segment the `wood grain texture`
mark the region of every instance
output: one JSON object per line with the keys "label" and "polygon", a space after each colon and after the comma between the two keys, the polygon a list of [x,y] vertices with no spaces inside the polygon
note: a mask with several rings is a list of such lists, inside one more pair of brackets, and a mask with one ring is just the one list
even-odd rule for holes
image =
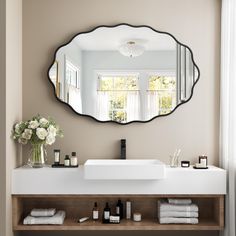
{"label": "wood grain texture", "polygon": [[[15,195],[12,196],[13,208],[13,229],[16,230],[94,230],[222,230],[224,227],[224,195],[157,195]],[[199,207],[199,224],[195,225],[183,224],[159,224],[157,218],[157,201],[166,197],[183,198],[191,198]],[[132,212],[140,212],[142,215],[142,222],[135,222],[131,220],[122,220],[120,224],[102,224],[101,221],[102,212],[106,202],[108,202],[112,212],[110,213],[115,214],[115,207],[118,199],[121,199],[123,203],[129,199],[132,203]],[[54,207],[59,210],[66,210],[66,219],[63,225],[23,225],[23,218],[28,215],[32,208],[49,208]],[[97,202],[100,210],[100,221],[96,222],[88,221],[81,224],[76,222],[79,218],[87,216],[91,217],[93,205],[95,201]]]}

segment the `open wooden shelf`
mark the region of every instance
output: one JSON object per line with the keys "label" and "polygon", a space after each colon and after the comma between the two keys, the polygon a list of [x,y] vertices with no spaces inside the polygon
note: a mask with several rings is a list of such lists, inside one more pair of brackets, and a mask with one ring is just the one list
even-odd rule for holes
{"label": "open wooden shelf", "polygon": [[195,225],[189,225],[183,224],[184,225],[167,224],[169,225],[164,224],[160,224],[156,221],[152,220],[144,219],[140,222],[135,222],[131,220],[122,220],[120,224],[102,224],[99,220],[99,222],[88,221],[83,223],[78,223],[73,219],[66,219],[63,225],[52,226],[48,225],[35,225],[31,226],[27,225],[19,224],[14,227],[14,230],[18,230],[41,231],[74,230],[220,230],[224,227],[220,227],[217,223],[210,220],[200,220],[199,224]]}
{"label": "open wooden shelf", "polygon": [[[224,227],[224,195],[210,195],[206,196],[202,195],[135,195],[15,195],[12,196],[13,204],[13,230],[20,231],[28,230],[31,231],[45,231],[78,230],[222,230]],[[185,197],[192,198],[194,202],[198,204],[199,208],[199,224],[194,225],[188,224],[159,224],[157,218],[157,199],[171,197],[180,198]],[[81,223],[77,223],[77,219],[86,216],[90,216],[92,207],[94,202],[97,201],[100,208],[100,215],[102,215],[102,211],[106,201],[108,201],[111,208],[114,208],[118,198],[120,198],[123,202],[129,198],[132,202],[132,210],[142,212],[142,222],[135,222],[131,220],[123,219],[120,224],[104,224],[100,221],[88,221]],[[58,209],[66,211],[66,218],[63,225],[23,225],[23,219],[30,211],[33,207],[43,208],[55,207]]]}

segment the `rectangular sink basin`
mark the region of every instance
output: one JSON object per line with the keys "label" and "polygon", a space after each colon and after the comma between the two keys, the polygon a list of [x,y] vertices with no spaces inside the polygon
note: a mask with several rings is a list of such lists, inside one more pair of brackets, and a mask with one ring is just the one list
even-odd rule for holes
{"label": "rectangular sink basin", "polygon": [[84,178],[92,180],[153,180],[164,179],[166,174],[165,168],[165,164],[158,160],[154,159],[132,159],[126,160],[114,159],[90,159],[85,162],[84,167]]}

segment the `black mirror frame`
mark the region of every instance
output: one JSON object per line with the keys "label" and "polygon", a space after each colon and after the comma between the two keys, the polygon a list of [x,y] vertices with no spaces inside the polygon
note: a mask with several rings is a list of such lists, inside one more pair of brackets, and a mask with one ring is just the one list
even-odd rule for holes
{"label": "black mirror frame", "polygon": [[[200,76],[200,71],[194,60],[192,50],[186,45],[180,42],[171,34],[167,32],[157,30],[149,26],[145,25],[133,25],[126,23],[119,23],[121,24],[111,25],[100,25],[96,27],[91,30],[78,33],[72,37],[69,41],[63,44],[57,48],[54,54],[53,62],[50,65],[47,72],[48,79],[54,89],[54,94],[57,100],[62,103],[67,105],[74,112],[78,115],[86,117],[89,117],[98,122],[103,123],[113,123],[121,125],[127,125],[133,123],[146,123],[151,121],[157,118],[167,116],[171,114],[180,106],[188,102],[192,98],[195,85],[196,85],[199,80]],[[157,33],[169,35],[171,37],[179,44],[182,46],[186,47],[190,51],[193,64],[196,68],[198,72],[198,76],[192,87],[190,96],[187,100],[183,101],[176,106],[172,111],[166,114],[158,115],[146,121],[136,120],[125,123],[121,123],[116,121],[109,120],[107,121],[103,121],[99,120],[92,116],[76,112],[71,105],[65,102],[59,98],[56,94],[56,89],[54,85],[49,76],[49,72],[51,68],[56,60],[56,55],[59,49],[69,44],[76,37],[82,34],[85,34],[90,33],[96,30],[96,29],[104,27],[109,28],[113,28],[124,25],[135,28],[145,27],[150,29],[156,32]]]}

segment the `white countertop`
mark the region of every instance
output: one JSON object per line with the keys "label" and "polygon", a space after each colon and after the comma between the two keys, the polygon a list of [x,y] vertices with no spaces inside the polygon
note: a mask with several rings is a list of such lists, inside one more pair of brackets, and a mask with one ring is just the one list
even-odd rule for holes
{"label": "white countertop", "polygon": [[83,165],[78,168],[56,168],[46,167],[37,169],[26,166],[14,169],[12,173],[12,194],[207,194],[220,194],[218,195],[226,194],[226,171],[220,168],[213,166],[209,166],[209,169],[205,169],[181,168],[182,167],[172,168],[167,165],[166,172],[166,178],[159,180],[84,180],[84,169]]}

